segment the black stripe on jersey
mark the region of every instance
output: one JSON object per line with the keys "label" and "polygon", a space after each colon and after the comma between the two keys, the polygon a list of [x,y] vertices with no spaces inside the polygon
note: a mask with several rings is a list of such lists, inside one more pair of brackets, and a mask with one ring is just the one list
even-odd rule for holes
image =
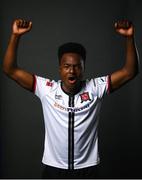
{"label": "black stripe on jersey", "polygon": [[[69,116],[67,117],[69,117],[68,132],[68,169],[74,169],[74,112],[69,112]],[[74,96],[69,96],[69,107],[74,107]]]}

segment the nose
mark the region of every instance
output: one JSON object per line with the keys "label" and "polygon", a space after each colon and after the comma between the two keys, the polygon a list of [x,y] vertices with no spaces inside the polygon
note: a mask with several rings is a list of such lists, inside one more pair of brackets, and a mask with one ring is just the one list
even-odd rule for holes
{"label": "nose", "polygon": [[69,71],[70,73],[74,73],[75,69],[73,65],[71,67],[70,65]]}

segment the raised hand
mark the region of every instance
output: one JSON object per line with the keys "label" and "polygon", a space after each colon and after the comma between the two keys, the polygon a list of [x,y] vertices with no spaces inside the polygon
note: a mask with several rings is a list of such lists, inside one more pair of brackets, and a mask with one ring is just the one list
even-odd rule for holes
{"label": "raised hand", "polygon": [[134,27],[132,23],[130,21],[126,20],[122,20],[117,22],[116,21],[115,26],[116,32],[124,36],[133,36],[134,34]]}
{"label": "raised hand", "polygon": [[27,21],[22,19],[18,19],[14,21],[13,24],[12,29],[12,33],[16,35],[22,35],[27,32],[31,30],[32,26],[32,22],[31,21]]}
{"label": "raised hand", "polygon": [[15,81],[20,85],[25,88],[31,91],[32,90],[33,82],[33,77],[32,73],[30,73],[26,71],[21,68],[18,67],[17,60],[17,51],[20,40],[21,35],[22,35],[27,32],[31,30],[32,26],[32,22],[31,21],[27,21],[20,19],[16,19],[13,23],[12,27],[12,31],[8,45],[4,58],[3,65],[3,70],[7,76],[14,80]]}

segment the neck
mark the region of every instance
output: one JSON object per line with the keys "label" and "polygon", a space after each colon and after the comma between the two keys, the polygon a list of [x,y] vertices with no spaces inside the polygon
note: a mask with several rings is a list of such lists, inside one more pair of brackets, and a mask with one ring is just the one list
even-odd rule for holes
{"label": "neck", "polygon": [[76,94],[81,90],[83,82],[82,84],[82,80],[76,87],[72,88],[66,88],[63,83],[62,81],[61,83],[61,87],[64,92],[69,95],[72,96]]}

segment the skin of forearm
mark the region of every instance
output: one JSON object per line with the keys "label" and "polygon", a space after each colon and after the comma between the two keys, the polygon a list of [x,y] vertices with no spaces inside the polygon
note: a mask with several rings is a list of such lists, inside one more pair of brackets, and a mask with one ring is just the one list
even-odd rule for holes
{"label": "skin of forearm", "polygon": [[126,61],[124,67],[124,68],[127,72],[130,77],[133,78],[138,72],[138,62],[139,56],[138,58],[138,53],[135,43],[134,36],[129,36],[127,37],[126,38]]}
{"label": "skin of forearm", "polygon": [[18,68],[17,65],[17,50],[19,42],[20,37],[19,35],[11,34],[10,40],[8,45],[4,59],[3,66],[3,71],[8,75],[10,75],[13,71],[14,70],[17,68]]}

